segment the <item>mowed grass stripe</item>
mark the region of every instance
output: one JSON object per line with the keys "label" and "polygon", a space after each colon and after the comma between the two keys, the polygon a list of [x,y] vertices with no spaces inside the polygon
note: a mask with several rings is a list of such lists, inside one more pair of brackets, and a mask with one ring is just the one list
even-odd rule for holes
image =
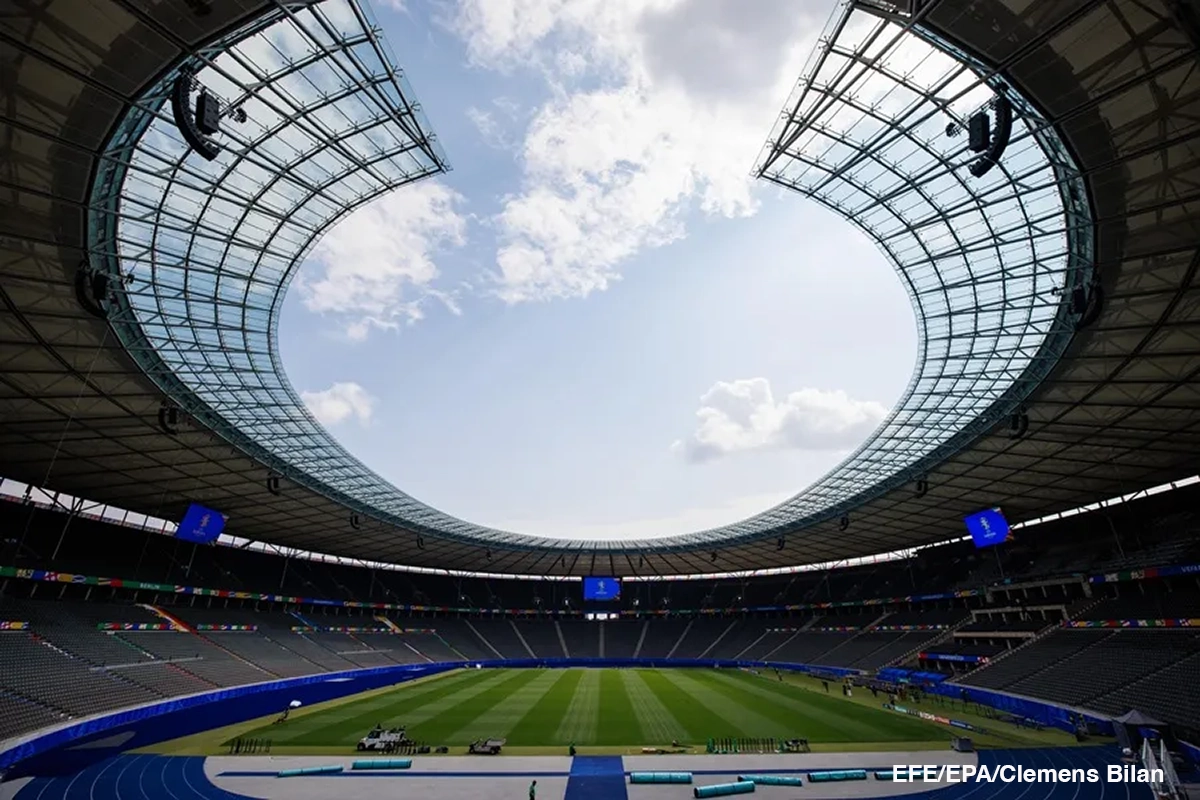
{"label": "mowed grass stripe", "polygon": [[369,718],[368,729],[378,723],[388,724],[401,712],[449,696],[456,695],[477,680],[476,676],[462,672],[455,675],[414,685],[401,684],[389,692],[342,704],[333,708],[303,714],[278,725],[269,725],[241,735],[247,737],[268,734],[275,744],[321,744],[341,741],[345,738],[334,735],[340,729],[357,728],[365,718]]}
{"label": "mowed grass stripe", "polygon": [[447,737],[446,743],[469,742],[479,738],[507,738],[510,732],[531,708],[537,705],[558,680],[560,676],[549,670],[540,670],[529,673],[532,679],[523,685],[510,690],[481,715]]}
{"label": "mowed grass stripe", "polygon": [[829,734],[815,735],[815,728],[846,735],[845,741],[861,740],[869,741],[872,735],[880,733],[878,721],[861,718],[872,715],[868,709],[857,709],[848,715],[845,702],[831,697],[824,697],[798,690],[783,682],[768,683],[765,679],[739,672],[735,673],[710,673],[706,678],[715,683],[723,683],[759,697],[767,698],[775,704],[809,720],[814,728],[814,734],[807,737],[813,740],[830,741]]}
{"label": "mowed grass stripe", "polygon": [[519,691],[538,677],[536,670],[501,670],[501,680],[488,683],[485,687],[471,687],[438,702],[424,706],[405,720],[410,738],[432,745],[466,744],[476,737],[470,733],[474,726],[485,726],[487,721],[479,723],[480,718],[488,714],[509,695]]}
{"label": "mowed grass stripe", "polygon": [[564,717],[561,721],[555,735],[557,741],[568,743],[595,744],[598,736],[600,705],[600,680],[601,670],[593,669],[583,669]]}
{"label": "mowed grass stripe", "polygon": [[787,738],[795,733],[797,721],[785,712],[782,716],[770,713],[775,707],[769,702],[764,702],[749,693],[741,693],[740,698],[722,691],[716,686],[695,676],[700,670],[674,670],[663,673],[667,679],[723,720],[725,728],[712,731],[711,736],[750,736]]}
{"label": "mowed grass stripe", "polygon": [[694,737],[675,717],[649,686],[643,676],[641,670],[625,669],[617,671],[623,690],[630,701],[634,715],[647,745],[664,745],[676,740],[685,741]]}
{"label": "mowed grass stripe", "polygon": [[674,718],[688,731],[688,743],[695,744],[703,742],[710,737],[741,734],[741,730],[733,727],[733,723],[713,711],[704,696],[696,696],[687,688],[682,688],[668,677],[673,670],[640,670],[639,675],[653,693]]}
{"label": "mowed grass stripe", "polygon": [[556,677],[556,681],[537,703],[527,710],[520,720],[509,732],[508,743],[514,746],[543,746],[551,743],[559,744],[558,740],[552,739],[552,735],[560,726],[565,718],[569,707],[574,697],[576,687],[582,677],[582,670],[557,669],[546,671]]}
{"label": "mowed grass stripe", "polygon": [[821,695],[783,682],[771,682],[761,677],[741,672],[724,672],[710,671],[699,678],[715,684],[723,684],[764,699],[775,709],[795,715],[805,720],[809,728],[796,734],[814,741],[835,742],[873,741],[918,741],[939,739],[944,735],[927,723],[906,716],[854,705],[838,697]]}
{"label": "mowed grass stripe", "polygon": [[504,669],[468,670],[434,680],[397,686],[321,709],[308,707],[283,724],[265,725],[240,736],[270,738],[276,747],[328,748],[330,752],[353,752],[354,744],[376,724],[407,727],[410,736],[431,745],[461,746],[476,738],[499,737],[518,747],[565,748],[567,744],[630,747],[667,744],[673,740],[701,746],[708,737],[806,737],[816,744],[893,743],[928,743],[944,740],[945,731],[922,721],[879,710],[866,697],[850,700],[807,688],[734,670],[686,669],[574,669]]}
{"label": "mowed grass stripe", "polygon": [[621,675],[624,670],[614,669],[599,670],[600,688],[599,721],[595,743],[599,745],[619,745],[646,741],[646,735],[640,724]]}
{"label": "mowed grass stripe", "polygon": [[[469,702],[475,697],[503,685],[516,677],[516,672],[500,671],[494,674],[458,681],[434,691],[411,696],[402,685],[393,693],[372,698],[359,707],[357,716],[340,719],[308,731],[303,735],[294,738],[287,743],[294,745],[354,744],[378,723],[386,727],[404,726],[410,727],[436,717],[461,703]],[[326,715],[315,715],[322,719]]]}

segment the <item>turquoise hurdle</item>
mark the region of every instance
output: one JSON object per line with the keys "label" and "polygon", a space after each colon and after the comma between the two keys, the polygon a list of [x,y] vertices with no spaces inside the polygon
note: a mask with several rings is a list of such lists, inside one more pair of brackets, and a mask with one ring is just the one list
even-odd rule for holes
{"label": "turquoise hurdle", "polygon": [[630,784],[691,784],[693,779],[692,773],[688,772],[630,772]]}
{"label": "turquoise hurdle", "polygon": [[693,792],[695,798],[704,798],[717,797],[738,794],[751,793],[755,792],[755,783],[748,781],[740,781],[735,783],[719,784],[694,787]]}
{"label": "turquoise hurdle", "polygon": [[334,774],[342,773],[345,768],[341,765],[328,765],[326,766],[318,766],[287,769],[277,772],[277,778],[317,775]]}
{"label": "turquoise hurdle", "polygon": [[802,778],[798,775],[741,775],[736,779],[740,782],[750,782],[761,785],[799,786],[803,784]]}
{"label": "turquoise hurdle", "polygon": [[853,780],[866,780],[868,773],[864,770],[840,770],[836,771],[811,772],[807,774],[810,782],[829,782]]}

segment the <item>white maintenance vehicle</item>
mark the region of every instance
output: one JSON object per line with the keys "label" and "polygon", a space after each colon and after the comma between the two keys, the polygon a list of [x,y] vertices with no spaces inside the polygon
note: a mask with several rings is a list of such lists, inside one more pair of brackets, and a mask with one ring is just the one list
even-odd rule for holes
{"label": "white maintenance vehicle", "polygon": [[408,741],[404,727],[387,730],[375,728],[368,735],[359,740],[356,747],[357,751],[384,751],[395,750],[399,745]]}

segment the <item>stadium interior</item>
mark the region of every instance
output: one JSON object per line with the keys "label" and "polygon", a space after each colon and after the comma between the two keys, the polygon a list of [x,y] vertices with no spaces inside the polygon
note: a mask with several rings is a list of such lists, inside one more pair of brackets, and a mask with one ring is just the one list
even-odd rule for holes
{"label": "stadium interior", "polygon": [[[577,800],[758,794],[779,797],[1073,798],[1183,798],[1200,790],[1200,180],[1200,7],[1192,0],[842,0],[753,169],[755,178],[833,209],[878,245],[904,280],[920,327],[921,351],[908,389],[878,428],[826,476],[777,507],[728,526],[645,541],[550,539],[474,525],[417,502],[356,459],[308,412],[279,366],[276,317],[294,271],[324,232],[362,204],[448,170],[448,161],[364,0],[10,0],[1,16],[0,207],[0,798],[303,797],[531,797]],[[939,766],[1145,767],[1147,779],[930,786],[893,780],[899,761]],[[287,34],[304,56],[254,64],[253,45]],[[337,88],[307,98],[286,88],[321,69]],[[374,749],[403,758],[353,762]]]}
{"label": "stadium interior", "polygon": [[[1195,573],[1170,575],[1170,566],[1200,564],[1200,483],[1043,525],[1036,538],[1002,551],[981,554],[968,541],[925,549],[914,558],[756,579],[649,580],[627,584],[618,601],[582,601],[579,582],[437,576],[327,564],[225,547],[197,547],[167,535],[71,516],[60,509],[9,502],[0,507],[6,531],[28,531],[18,554],[9,540],[4,561],[32,578],[5,572],[0,618],[30,624],[4,638],[5,737],[137,703],[281,678],[382,666],[503,660],[620,659],[768,662],[844,668],[872,676],[888,668],[931,673],[953,685],[1000,690],[1102,715],[1119,716],[1136,707],[1194,737],[1200,732],[1200,696],[1179,690],[1200,679],[1200,633],[1186,624],[1200,616],[1200,580]],[[170,619],[182,629],[137,630]],[[282,596],[281,601],[239,598],[238,594]],[[201,597],[191,587],[221,591]],[[136,580],[157,588],[130,588]]]}

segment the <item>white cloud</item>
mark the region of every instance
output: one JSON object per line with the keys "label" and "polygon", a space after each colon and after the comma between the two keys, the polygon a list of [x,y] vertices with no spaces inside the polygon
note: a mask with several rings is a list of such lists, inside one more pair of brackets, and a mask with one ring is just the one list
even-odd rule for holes
{"label": "white cloud", "polygon": [[495,119],[493,113],[471,106],[465,112],[468,119],[477,129],[488,146],[498,148],[503,147],[504,139],[500,124]]}
{"label": "white cloud", "polygon": [[503,150],[512,150],[517,146],[511,130],[521,115],[521,107],[509,97],[499,97],[492,100],[490,109],[484,109],[473,106],[468,107],[465,113],[468,119],[480,133],[485,144],[493,148]]}
{"label": "white cloud", "polygon": [[498,528],[534,535],[575,540],[612,540],[653,539],[699,531],[734,523],[767,510],[792,497],[794,492],[769,493],[735,497],[721,503],[687,508],[677,513],[647,518],[608,522],[580,522],[578,518],[556,520],[540,519],[510,520],[499,523]]}
{"label": "white cloud", "polygon": [[793,392],[777,402],[767,378],[752,378],[716,383],[701,399],[701,407],[696,413],[698,423],[695,431],[686,439],[675,442],[673,447],[691,461],[700,462],[739,452],[759,450],[781,449],[831,451],[848,450],[862,443],[887,415],[887,409],[879,402],[855,400],[840,390],[830,391],[808,388]]}
{"label": "white cloud", "polygon": [[422,318],[428,300],[436,300],[458,314],[455,293],[434,287],[441,274],[433,258],[440,250],[464,245],[467,219],[456,211],[463,198],[437,181],[427,181],[400,188],[358,210],[332,227],[314,249],[312,259],[319,272],[310,276],[310,265],[298,277],[300,295],[307,310],[335,316],[350,339],[365,339],[372,329],[395,329],[403,322],[411,323]]}
{"label": "white cloud", "polygon": [[[456,26],[476,64],[507,70],[524,63],[536,65],[546,79],[552,96],[532,118],[523,146],[524,186],[507,198],[497,220],[501,244],[497,254],[496,293],[508,303],[588,295],[619,279],[621,263],[643,249],[661,246],[686,235],[685,215],[695,207],[712,216],[750,216],[756,209],[748,170],[820,24],[810,9],[785,0],[760,0],[752,4],[732,4],[721,0],[460,0]],[[724,77],[713,81],[714,68]]]}
{"label": "white cloud", "polygon": [[326,389],[319,391],[301,391],[300,397],[312,415],[325,426],[333,426],[352,418],[362,425],[368,424],[372,417],[375,400],[361,385],[353,382],[336,382]]}

